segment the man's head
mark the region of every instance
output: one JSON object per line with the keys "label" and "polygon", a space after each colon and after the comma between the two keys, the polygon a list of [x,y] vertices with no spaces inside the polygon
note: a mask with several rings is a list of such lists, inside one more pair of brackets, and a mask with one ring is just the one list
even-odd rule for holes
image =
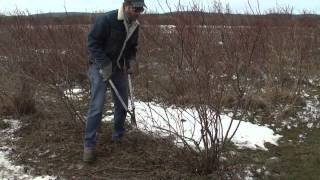
{"label": "man's head", "polygon": [[144,10],[145,5],[144,0],[124,0],[123,7],[126,14],[130,21],[132,21],[136,20],[139,16]]}

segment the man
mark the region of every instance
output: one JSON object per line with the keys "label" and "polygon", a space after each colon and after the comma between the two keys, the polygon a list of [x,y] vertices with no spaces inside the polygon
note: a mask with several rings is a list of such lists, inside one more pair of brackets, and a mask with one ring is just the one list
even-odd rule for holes
{"label": "man", "polygon": [[[128,104],[128,77],[127,73],[131,73],[136,54],[138,41],[138,34],[139,24],[137,20],[139,16],[143,11],[145,6],[144,0],[124,0],[122,6],[117,10],[111,11],[97,17],[96,21],[88,35],[88,39],[89,61],[90,65],[89,72],[89,76],[91,84],[91,97],[89,110],[87,115],[87,119],[85,131],[84,150],[83,158],[84,162],[93,162],[95,159],[96,133],[97,129],[100,125],[104,106],[106,89],[108,85],[108,80],[111,79],[125,103]],[[114,106],[114,128],[112,138],[115,142],[121,140],[125,132],[124,125],[127,113],[113,90],[112,90]]]}

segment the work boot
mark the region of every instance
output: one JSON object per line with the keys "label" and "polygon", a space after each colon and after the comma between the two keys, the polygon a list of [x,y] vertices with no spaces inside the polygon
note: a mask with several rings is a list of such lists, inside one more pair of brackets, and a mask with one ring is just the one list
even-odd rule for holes
{"label": "work boot", "polygon": [[83,157],[83,161],[86,163],[91,163],[95,161],[96,160],[95,149],[93,148],[84,148]]}

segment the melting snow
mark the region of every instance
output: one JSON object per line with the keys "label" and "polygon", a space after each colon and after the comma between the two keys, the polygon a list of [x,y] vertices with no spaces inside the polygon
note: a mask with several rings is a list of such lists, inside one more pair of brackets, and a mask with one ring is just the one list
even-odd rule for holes
{"label": "melting snow", "polygon": [[[180,134],[187,138],[185,139],[191,138],[198,141],[201,136],[201,129],[198,117],[197,112],[191,109],[186,110],[171,108],[167,108],[165,109],[159,105],[155,104],[148,104],[140,102],[135,102],[136,110],[136,114],[137,118],[138,128],[143,130],[155,132],[159,132],[163,135],[168,135],[168,131],[167,133],[160,132],[162,128],[170,131],[179,133]],[[261,126],[247,122],[242,121],[239,126],[237,131],[232,139],[232,142],[239,147],[242,148],[258,149],[267,150],[267,149],[264,145],[266,142],[276,145],[279,138],[283,137],[282,136],[275,134],[272,129],[271,129],[266,126]],[[240,120],[232,120],[230,116],[225,115],[221,115],[221,119],[220,121],[223,131],[218,133],[221,133],[221,137],[225,137],[227,130],[232,122],[228,138],[232,135],[238,124]],[[105,117],[104,121],[110,121],[114,115]]]}

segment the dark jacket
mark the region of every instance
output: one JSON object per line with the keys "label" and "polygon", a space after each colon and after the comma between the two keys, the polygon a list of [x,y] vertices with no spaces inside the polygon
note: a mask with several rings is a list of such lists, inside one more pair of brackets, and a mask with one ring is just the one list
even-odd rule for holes
{"label": "dark jacket", "polygon": [[[127,34],[126,29],[124,24],[124,20],[118,19],[118,10],[114,10],[97,17],[96,21],[88,35],[89,62],[96,64],[101,68],[108,65],[112,62],[113,70],[117,65],[117,59],[120,53]],[[138,32],[139,28],[137,28],[132,35],[128,41],[120,59],[119,60],[119,64],[123,67],[119,67],[122,69],[124,66],[128,67],[131,60],[135,60],[137,48],[138,40]]]}

